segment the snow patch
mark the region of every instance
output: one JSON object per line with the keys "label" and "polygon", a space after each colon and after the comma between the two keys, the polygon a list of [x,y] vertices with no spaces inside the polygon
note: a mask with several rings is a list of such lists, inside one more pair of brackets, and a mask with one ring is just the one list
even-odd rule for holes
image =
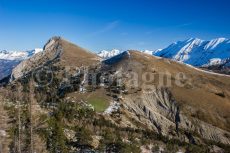
{"label": "snow patch", "polygon": [[120,103],[115,101],[113,102],[112,102],[108,108],[104,111],[104,114],[112,114],[113,112],[117,112],[120,108]]}
{"label": "snow patch", "polygon": [[219,58],[212,58],[214,59],[210,59],[208,63],[202,66],[202,67],[206,67],[214,65],[218,65],[223,63],[223,60]]}
{"label": "snow patch", "polygon": [[7,136],[7,134],[5,130],[0,130],[0,136],[5,137]]}

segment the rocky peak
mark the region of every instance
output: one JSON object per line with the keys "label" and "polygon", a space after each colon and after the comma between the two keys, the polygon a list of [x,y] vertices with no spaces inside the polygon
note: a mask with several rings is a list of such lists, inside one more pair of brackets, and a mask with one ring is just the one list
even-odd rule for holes
{"label": "rocky peak", "polygon": [[55,36],[48,40],[46,44],[44,46],[44,51],[39,53],[32,57],[22,62],[16,67],[13,69],[12,74],[12,80],[19,78],[37,68],[45,66],[48,66],[54,63],[58,63],[60,65],[64,67],[66,66],[73,67],[78,67],[83,65],[87,66],[100,61],[100,59],[97,55],[90,52],[76,45],[75,45],[68,41],[63,39],[63,38]]}
{"label": "rocky peak", "polygon": [[50,50],[52,46],[54,46],[55,43],[62,39],[62,38],[58,36],[53,36],[55,37],[50,38],[44,46],[43,49],[46,50]]}

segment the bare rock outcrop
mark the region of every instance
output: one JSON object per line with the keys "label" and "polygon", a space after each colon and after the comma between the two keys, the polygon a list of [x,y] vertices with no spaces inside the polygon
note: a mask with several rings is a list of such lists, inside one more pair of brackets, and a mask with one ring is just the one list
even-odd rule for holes
{"label": "bare rock outcrop", "polygon": [[198,137],[209,140],[226,144],[230,144],[229,136],[229,132],[216,127],[195,118],[188,117],[180,110],[180,106],[177,103],[172,97],[170,93],[167,89],[160,88],[156,88],[150,93],[143,93],[137,96],[132,95],[126,97],[124,101],[125,108],[129,111],[135,116],[138,114],[142,116],[139,122],[149,124],[149,120],[152,124],[152,128],[160,134],[185,141],[190,142],[196,143],[196,140],[200,141]]}

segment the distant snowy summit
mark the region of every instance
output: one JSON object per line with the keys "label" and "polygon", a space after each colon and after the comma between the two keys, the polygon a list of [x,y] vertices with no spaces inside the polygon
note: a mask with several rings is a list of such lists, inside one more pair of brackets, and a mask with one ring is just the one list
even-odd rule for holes
{"label": "distant snowy summit", "polygon": [[43,51],[43,49],[37,48],[36,49],[27,51],[5,51],[7,50],[0,51],[0,60],[16,60],[20,61],[26,59],[39,52]]}
{"label": "distant snowy summit", "polygon": [[[97,55],[104,59],[107,59],[115,56],[124,52],[126,51],[122,51],[117,49],[112,49],[111,51],[105,50],[100,51]],[[152,55],[157,52],[162,50],[160,49],[154,51],[150,50],[146,50],[142,51],[141,52]]]}
{"label": "distant snowy summit", "polygon": [[7,77],[11,74],[13,68],[17,66],[20,62],[31,57],[35,54],[39,53],[39,52],[43,51],[43,49],[37,48],[36,49],[27,51],[5,51],[7,50],[0,51],[0,80],[1,80]]}
{"label": "distant snowy summit", "polygon": [[105,50],[100,51],[98,54],[98,56],[99,56],[104,59],[107,59],[117,55],[123,52],[124,51],[121,51],[117,49],[112,49],[111,51]]}
{"label": "distant snowy summit", "polygon": [[[141,52],[170,59],[181,62],[191,65],[199,67],[203,66],[208,67],[206,66],[221,65],[229,65],[230,53],[230,39],[223,38],[219,38],[208,41],[203,40],[196,38],[192,38],[182,41],[178,41],[174,43],[163,49],[154,50],[154,51],[150,50],[146,50],[142,51]],[[110,58],[123,52],[124,51],[116,50],[118,49],[114,49],[111,51],[102,50],[98,55],[103,58],[106,59]]]}
{"label": "distant snowy summit", "polygon": [[179,41],[174,43],[170,45],[164,49],[155,53],[154,54],[154,55],[166,58],[168,58],[188,64],[199,67],[202,66],[210,66],[215,65],[222,64],[227,61],[230,57],[230,40],[225,38],[219,38],[208,41],[203,40],[196,38],[192,38],[184,41]]}

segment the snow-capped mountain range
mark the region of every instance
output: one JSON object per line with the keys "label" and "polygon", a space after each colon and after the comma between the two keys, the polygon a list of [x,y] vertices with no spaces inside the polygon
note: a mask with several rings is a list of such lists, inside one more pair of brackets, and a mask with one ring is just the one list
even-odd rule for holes
{"label": "snow-capped mountain range", "polygon": [[195,66],[206,66],[220,64],[230,57],[230,40],[225,38],[220,38],[214,39],[210,41],[207,41],[196,38],[192,38],[184,41],[179,41],[174,43],[170,45],[164,49],[155,53],[154,54],[154,55],[171,59]]}
{"label": "snow-capped mountain range", "polygon": [[20,61],[28,58],[37,53],[42,51],[44,49],[37,48],[36,49],[27,51],[5,51],[7,50],[0,51],[0,59],[3,60],[18,60]]}
{"label": "snow-capped mountain range", "polygon": [[[230,54],[230,39],[223,38],[219,38],[208,41],[203,40],[196,38],[192,38],[182,41],[178,41],[174,43],[163,49],[159,49],[154,51],[148,50],[140,51],[149,54],[166,58],[168,58],[191,65],[200,67],[203,66],[211,66],[215,65],[226,64],[226,62],[229,62]],[[124,52],[114,49],[111,51],[104,51],[106,50],[101,51],[98,55],[103,58],[106,59],[121,53]]]}
{"label": "snow-capped mountain range", "polygon": [[[103,50],[98,53],[97,55],[104,59],[107,59],[122,53],[125,52],[117,49],[112,49],[111,51],[107,50]],[[162,50],[160,49],[154,51],[150,50],[146,50],[142,51],[141,52],[152,55],[157,52]]]}
{"label": "snow-capped mountain range", "polygon": [[27,51],[5,51],[7,50],[0,51],[0,80],[1,80],[6,77],[10,75],[13,68],[19,64],[22,61],[29,58],[30,57],[39,52],[43,51],[43,49],[37,48],[36,49]]}

